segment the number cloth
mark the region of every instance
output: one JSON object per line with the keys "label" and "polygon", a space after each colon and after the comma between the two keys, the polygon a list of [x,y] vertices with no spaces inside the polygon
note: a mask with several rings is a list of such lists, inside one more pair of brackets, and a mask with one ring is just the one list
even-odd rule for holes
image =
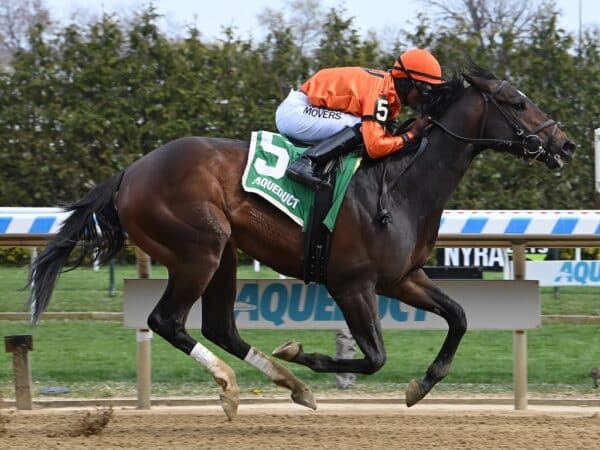
{"label": "number cloth", "polygon": [[[290,161],[300,156],[307,148],[297,147],[282,135],[265,131],[252,132],[248,160],[242,178],[242,186],[245,191],[255,193],[259,195],[282,211],[305,230],[314,198],[314,192],[307,187],[291,180],[285,176],[285,171]],[[361,159],[357,151],[353,151],[344,156],[343,164],[338,165],[332,207],[322,223],[332,232],[347,188],[352,176],[360,165]]]}

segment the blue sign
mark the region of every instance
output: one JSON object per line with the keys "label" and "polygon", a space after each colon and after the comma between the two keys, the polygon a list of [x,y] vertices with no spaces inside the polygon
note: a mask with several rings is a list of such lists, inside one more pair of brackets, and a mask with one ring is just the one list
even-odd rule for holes
{"label": "blue sign", "polygon": [[[262,290],[258,283],[244,283],[239,291],[235,305],[235,313],[236,319],[244,319],[251,322],[259,322],[266,321],[278,327],[291,322],[297,322],[314,321],[318,322],[331,321],[344,321],[343,314],[325,287],[321,285],[283,282],[271,282]],[[421,322],[426,320],[426,312],[422,310],[409,308],[398,301],[384,296],[378,296],[378,303],[379,315],[382,320],[387,318],[397,322],[415,321]]]}
{"label": "blue sign", "polygon": [[600,261],[594,260],[571,260],[567,261],[558,261],[526,262],[526,277],[530,280],[538,280],[541,286],[600,286]]}

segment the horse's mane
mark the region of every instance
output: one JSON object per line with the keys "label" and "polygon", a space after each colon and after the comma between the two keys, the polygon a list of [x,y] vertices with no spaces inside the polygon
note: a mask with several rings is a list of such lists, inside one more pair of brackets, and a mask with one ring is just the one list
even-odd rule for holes
{"label": "horse's mane", "polygon": [[466,75],[476,77],[482,78],[490,80],[497,79],[497,77],[489,70],[478,65],[472,59],[468,58],[466,60],[465,67],[463,71]]}
{"label": "horse's mane", "polygon": [[[423,107],[422,114],[431,116],[439,120],[449,107],[461,97],[468,87],[468,77],[475,77],[489,79],[497,79],[492,72],[478,65],[467,56],[464,66],[454,71],[452,77],[443,84],[433,86],[430,99]],[[406,149],[402,151],[393,153],[390,158],[395,161],[404,161],[407,165],[420,145],[420,141],[410,141]],[[367,157],[367,164],[362,164],[367,167],[370,165]],[[372,160],[376,163],[380,160]]]}
{"label": "horse's mane", "polygon": [[462,95],[466,88],[466,82],[465,75],[468,76],[490,79],[497,79],[492,72],[478,65],[471,59],[467,58],[464,67],[458,70],[455,70],[451,78],[446,81],[446,83],[432,86],[431,98],[423,108],[423,114],[429,115],[435,118],[439,119],[451,104],[452,104]]}

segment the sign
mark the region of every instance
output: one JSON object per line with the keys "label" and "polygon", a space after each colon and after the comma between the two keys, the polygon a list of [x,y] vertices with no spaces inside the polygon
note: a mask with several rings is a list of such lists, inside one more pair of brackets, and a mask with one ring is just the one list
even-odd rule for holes
{"label": "sign", "polygon": [[[449,267],[480,267],[490,269],[502,269],[508,261],[511,254],[512,256],[512,249],[500,248],[443,248],[443,261],[437,263]],[[533,260],[545,258],[549,248],[540,248],[528,247],[526,250],[526,257]]]}
{"label": "sign", "polygon": [[541,286],[600,286],[600,261],[596,260],[564,260],[560,261],[526,262],[526,278],[529,280],[538,280]]}
{"label": "sign", "polygon": [[[234,310],[238,328],[305,329],[336,329],[346,327],[343,315],[323,285],[307,284],[295,279],[279,280],[238,280],[236,301]],[[493,280],[439,280],[438,285],[444,292],[461,304],[466,312],[469,329],[501,329],[520,330],[536,328],[541,325],[540,304],[538,285],[536,281]],[[166,287],[166,279],[126,279],[125,283],[124,302],[124,326],[135,328],[147,328],[147,318]],[[377,300],[379,313],[383,328],[394,329],[448,329],[445,320],[432,313],[410,307],[394,299],[379,296]],[[186,326],[191,329],[201,329],[201,306],[198,300],[191,310]]]}
{"label": "sign", "polygon": [[443,248],[443,266],[454,267],[472,267],[501,268],[505,266],[505,255],[506,249],[496,248]]}

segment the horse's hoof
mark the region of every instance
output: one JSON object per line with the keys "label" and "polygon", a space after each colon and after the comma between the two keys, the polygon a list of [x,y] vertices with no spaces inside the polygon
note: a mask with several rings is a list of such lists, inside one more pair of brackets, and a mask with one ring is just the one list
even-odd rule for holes
{"label": "horse's hoof", "polygon": [[293,361],[302,350],[301,344],[295,341],[289,341],[276,348],[272,353],[272,355],[280,359],[288,361]]}
{"label": "horse's hoof", "polygon": [[426,395],[421,386],[418,380],[412,379],[406,388],[405,395],[405,399],[407,407],[412,406],[422,399]]}
{"label": "horse's hoof", "polygon": [[227,417],[230,422],[236,417],[239,403],[239,393],[227,392],[223,392],[220,396],[220,400],[223,410]]}
{"label": "horse's hoof", "polygon": [[291,395],[292,400],[296,403],[314,410],[316,411],[317,405],[312,392],[309,388],[305,386],[302,390],[293,392]]}

